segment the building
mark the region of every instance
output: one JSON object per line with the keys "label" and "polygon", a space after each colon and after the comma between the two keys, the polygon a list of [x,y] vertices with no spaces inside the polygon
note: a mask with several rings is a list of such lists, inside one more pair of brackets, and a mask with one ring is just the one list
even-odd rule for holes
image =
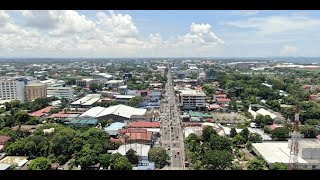
{"label": "building", "polygon": [[16,78],[8,77],[1,77],[0,80],[0,100],[16,100],[25,101],[25,83],[24,81],[20,81]]}
{"label": "building", "polygon": [[98,124],[98,120],[97,119],[87,118],[82,118],[78,119],[74,119],[68,122],[67,124],[71,126],[96,126]]}
{"label": "building", "polygon": [[15,166],[20,167],[22,166],[28,162],[27,158],[28,160],[28,157],[26,156],[6,156],[6,157],[1,160],[0,159],[0,164],[4,164],[17,165]]}
{"label": "building", "polygon": [[105,84],[105,87],[113,88],[117,88],[123,85],[124,85],[124,80],[109,80],[111,81],[107,81]]}
{"label": "building", "polygon": [[180,105],[182,108],[183,109],[189,109],[193,110],[197,109],[204,110],[206,106],[206,94],[202,91],[198,90],[186,89],[182,89],[184,90],[179,90],[180,92],[179,97]]}
{"label": "building", "polygon": [[[290,143],[290,141],[285,142],[271,141],[272,142],[254,143],[252,144],[253,148],[252,149],[257,155],[261,155],[263,158],[268,164],[270,169],[272,169],[274,163],[278,162],[282,163],[287,164],[289,163],[290,153],[290,147],[288,143]],[[298,162],[299,169],[304,169],[315,170],[315,169],[319,170],[320,168],[320,140],[316,139],[300,139],[299,143],[300,143],[299,147]]]}
{"label": "building", "polygon": [[115,95],[114,97],[117,102],[120,103],[126,103],[131,99],[136,96],[126,95]]}
{"label": "building", "polygon": [[253,62],[236,62],[228,63],[227,66],[231,68],[240,69],[245,69],[258,68],[269,67],[269,65],[265,62],[251,61]]}
{"label": "building", "polygon": [[88,108],[92,107],[93,104],[101,99],[101,94],[90,94],[86,95],[86,96],[71,103],[71,107],[76,108]]}
{"label": "building", "polygon": [[256,111],[252,110],[252,106],[250,104],[248,112],[251,113],[254,118],[256,118],[257,115],[261,115],[264,116],[269,115],[274,121],[277,117],[278,119],[277,115],[276,115],[269,111],[263,108],[260,108],[260,109]]}
{"label": "building", "polygon": [[129,123],[127,127],[132,128],[160,128],[160,122],[147,122],[139,121],[137,122],[131,122],[130,125]]}
{"label": "building", "polygon": [[47,97],[52,97],[54,96],[60,98],[70,99],[74,99],[74,89],[71,87],[47,87]]}
{"label": "building", "polygon": [[198,81],[195,79],[174,79],[174,82],[176,85],[183,86],[187,85],[196,86],[198,85]]}
{"label": "building", "polygon": [[105,131],[112,136],[116,136],[120,133],[119,132],[118,130],[123,128],[126,124],[127,123],[116,122],[114,123],[113,123],[109,126],[104,128]]}
{"label": "building", "polygon": [[46,98],[47,96],[47,85],[42,83],[35,83],[33,84],[29,84],[25,86],[25,90],[26,94],[25,95],[26,101],[32,101],[39,98]]}
{"label": "building", "polygon": [[37,111],[31,113],[30,116],[39,117],[41,117],[45,115],[50,112],[53,107],[54,106],[48,106],[44,108]]}
{"label": "building", "polygon": [[209,81],[213,81],[217,79],[217,74],[215,69],[214,68],[210,68],[206,73],[206,80]]}
{"label": "building", "polygon": [[123,105],[114,105],[116,106],[111,106],[107,108],[101,107],[94,107],[90,109],[81,115],[79,116],[82,117],[89,117],[96,118],[100,120],[102,119],[107,120],[111,119],[112,120],[116,122],[122,122],[128,120],[130,120],[131,116],[136,115],[143,115],[145,114],[147,110],[145,109],[134,108],[129,106]]}
{"label": "building", "polygon": [[151,147],[152,146],[148,145],[135,143],[133,144],[129,144],[121,145],[118,149],[118,150],[113,152],[113,154],[115,153],[119,153],[123,155],[124,156],[126,155],[127,151],[129,151],[131,149],[135,150],[137,153],[137,154],[141,159],[142,160],[148,160],[148,153]]}

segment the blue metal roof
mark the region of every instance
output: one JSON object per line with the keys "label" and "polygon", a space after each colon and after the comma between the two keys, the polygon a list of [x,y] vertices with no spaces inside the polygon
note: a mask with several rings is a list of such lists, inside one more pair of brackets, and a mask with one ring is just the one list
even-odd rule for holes
{"label": "blue metal roof", "polygon": [[126,123],[114,122],[116,123],[113,123],[109,126],[104,129],[106,130],[116,130],[120,129],[126,125]]}

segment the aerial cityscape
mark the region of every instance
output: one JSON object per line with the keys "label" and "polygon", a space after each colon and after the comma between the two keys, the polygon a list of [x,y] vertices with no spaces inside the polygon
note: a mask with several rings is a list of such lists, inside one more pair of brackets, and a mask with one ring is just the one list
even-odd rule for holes
{"label": "aerial cityscape", "polygon": [[319,41],[320,15],[318,11],[132,11],[109,11],[33,10],[23,11],[0,11],[0,170],[276,170],[320,170],[320,52],[317,47]]}

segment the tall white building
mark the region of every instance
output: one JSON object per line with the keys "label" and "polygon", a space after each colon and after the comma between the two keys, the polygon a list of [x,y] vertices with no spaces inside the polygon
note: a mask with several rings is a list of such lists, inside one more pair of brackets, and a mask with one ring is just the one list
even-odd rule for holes
{"label": "tall white building", "polygon": [[182,89],[184,90],[179,90],[180,92],[180,99],[179,97],[180,103],[180,107],[181,105],[183,109],[204,109],[206,106],[206,95],[203,91],[190,89]]}
{"label": "tall white building", "polygon": [[47,96],[50,97],[54,96],[67,99],[73,99],[74,97],[74,91],[72,87],[47,87]]}
{"label": "tall white building", "polygon": [[0,80],[0,100],[19,100],[23,102],[25,99],[25,84],[23,81],[19,81],[15,78],[9,77],[1,77]]}

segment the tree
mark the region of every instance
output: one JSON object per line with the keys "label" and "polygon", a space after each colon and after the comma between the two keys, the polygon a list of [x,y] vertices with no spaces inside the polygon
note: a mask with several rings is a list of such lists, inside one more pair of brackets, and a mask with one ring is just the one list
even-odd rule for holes
{"label": "tree", "polygon": [[131,149],[129,149],[126,154],[126,156],[131,164],[136,165],[139,163],[139,156],[137,155],[135,150]]}
{"label": "tree", "polygon": [[249,137],[249,141],[254,142],[252,143],[262,142],[263,139],[262,138],[260,134],[256,133],[250,133]]}
{"label": "tree", "polygon": [[249,137],[250,132],[249,131],[247,127],[245,127],[239,134],[247,141]]}
{"label": "tree", "polygon": [[134,107],[138,107],[141,103],[143,100],[144,99],[140,96],[136,96],[132,98],[128,101],[127,105],[128,104],[130,106]]}
{"label": "tree", "polygon": [[231,138],[235,137],[237,134],[236,130],[233,126],[233,128],[231,128],[230,135]]}
{"label": "tree", "polygon": [[316,127],[308,125],[304,126],[302,126],[300,130],[302,134],[303,134],[305,138],[316,138],[316,135],[317,137],[320,133],[319,129],[316,128]]}
{"label": "tree", "polygon": [[269,134],[273,131],[272,130],[269,126],[266,126],[263,128],[264,132],[264,133]]}
{"label": "tree", "polygon": [[132,165],[129,161],[128,158],[124,157],[121,157],[117,158],[113,164],[112,169],[113,170],[132,170]]}
{"label": "tree", "polygon": [[234,138],[233,136],[232,142],[237,146],[242,145],[246,143],[246,141],[242,136],[238,134],[238,136],[237,134]]}
{"label": "tree", "polygon": [[91,83],[89,86],[89,89],[93,92],[91,93],[96,93],[98,89],[99,90],[102,90],[102,86],[99,84],[95,83]]}
{"label": "tree", "polygon": [[18,112],[14,114],[14,118],[18,123],[19,124],[23,124],[29,120],[30,119],[30,115],[25,111],[22,110],[18,111]]}
{"label": "tree", "polygon": [[267,169],[266,164],[264,161],[258,158],[254,158],[254,159],[249,160],[248,165],[248,170],[263,170]]}
{"label": "tree", "polygon": [[273,164],[272,167],[273,167],[272,170],[288,170],[288,166],[286,164],[277,162]]}
{"label": "tree", "polygon": [[89,144],[85,144],[87,145],[84,145],[81,151],[76,154],[76,156],[75,161],[76,165],[80,165],[80,166],[85,168],[91,165],[93,165],[97,163],[98,161],[98,154],[96,150],[91,149]]}
{"label": "tree", "polygon": [[100,163],[102,167],[107,168],[110,166],[111,160],[111,155],[107,153],[105,154],[100,154],[99,159],[99,163]]}
{"label": "tree", "polygon": [[206,142],[207,142],[209,141],[211,136],[213,135],[217,135],[217,132],[210,126],[205,126],[202,131],[202,140]]}
{"label": "tree", "polygon": [[289,138],[289,129],[285,127],[277,127],[279,128],[275,128],[272,132],[271,134],[273,139],[280,140],[287,140],[285,139]]}
{"label": "tree", "polygon": [[[217,135],[212,135],[209,142],[210,142],[209,145],[212,150],[223,150],[227,151],[231,153],[232,151],[232,147],[233,145],[231,140],[230,139],[230,138]],[[204,144],[201,145],[204,147]]]}
{"label": "tree", "polygon": [[149,160],[155,163],[156,167],[161,168],[162,168],[167,164],[167,160],[171,159],[170,158],[165,149],[161,147],[154,147],[150,149],[148,153]]}
{"label": "tree", "polygon": [[230,168],[232,165],[233,156],[230,152],[222,150],[210,150],[204,154],[203,162],[204,162],[206,168],[210,170],[217,170],[215,169],[222,170],[228,168]]}
{"label": "tree", "polygon": [[265,125],[272,125],[273,123],[273,119],[268,115],[264,116],[262,119],[262,123]]}
{"label": "tree", "polygon": [[117,159],[119,158],[123,156],[119,153],[113,153],[115,154],[111,154],[110,162],[111,170],[113,167],[114,162],[115,164],[116,159]]}
{"label": "tree", "polygon": [[47,158],[43,157],[39,157],[35,159],[30,163],[29,168],[31,170],[51,170],[51,161]]}

